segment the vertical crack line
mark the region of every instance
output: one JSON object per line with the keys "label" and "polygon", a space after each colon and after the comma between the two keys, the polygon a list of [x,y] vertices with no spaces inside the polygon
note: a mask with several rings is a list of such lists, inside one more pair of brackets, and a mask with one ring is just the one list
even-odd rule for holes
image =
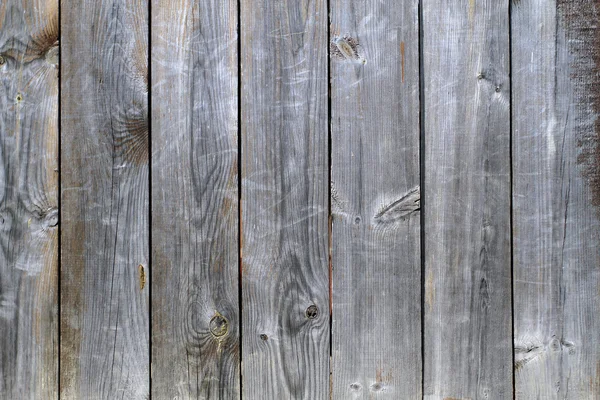
{"label": "vertical crack line", "polygon": [[425,84],[424,80],[423,27],[423,5],[421,0],[418,4],[418,23],[419,39],[418,43],[419,63],[419,147],[419,168],[420,174],[419,178],[421,195],[420,200],[420,251],[421,273],[421,297],[420,301],[421,307],[421,398],[424,398],[425,386],[425,289],[425,219],[426,207],[425,164],[425,93],[424,88]]}
{"label": "vertical crack line", "polygon": [[57,353],[58,357],[57,368],[57,398],[60,399],[61,387],[61,324],[62,320],[61,287],[61,277],[62,255],[61,247],[62,241],[62,209],[61,205],[62,193],[62,183],[61,179],[62,171],[61,155],[62,149],[61,140],[62,132],[61,127],[62,123],[61,116],[61,107],[62,81],[61,77],[62,65],[62,55],[61,46],[62,42],[61,33],[62,22],[61,5],[62,1],[56,0],[58,3],[58,36],[59,40],[58,53],[58,98],[57,100],[58,136],[57,140],[58,144],[58,196],[58,237],[57,241],[58,253],[57,277],[58,291],[57,301],[58,313],[58,349]]}
{"label": "vertical crack line", "polygon": [[241,0],[237,0],[237,94],[237,139],[238,155],[237,159],[238,197],[238,316],[239,334],[238,338],[239,348],[239,398],[242,400],[243,394],[243,382],[242,359],[243,350],[242,317],[243,308],[242,287],[243,279],[242,272],[243,268],[242,257],[242,239],[243,235],[242,228],[242,131],[241,127],[242,121],[242,100],[241,51]]}
{"label": "vertical crack line", "polygon": [[329,291],[329,364],[330,398],[333,399],[333,369],[332,358],[333,336],[333,281],[332,236],[332,214],[331,201],[332,189],[331,185],[332,177],[332,137],[331,133],[332,115],[331,86],[331,56],[330,52],[331,30],[331,1],[327,0],[327,56],[327,103],[328,111],[327,115],[328,165],[328,251]]}
{"label": "vertical crack line", "polygon": [[152,285],[153,287],[152,275],[153,269],[152,264],[152,105],[151,101],[152,85],[152,28],[152,0],[148,0],[147,18],[148,28],[148,58],[147,62],[148,68],[147,73],[148,89],[147,100],[148,108],[147,112],[148,118],[148,181],[149,188],[148,193],[148,256],[148,280],[149,284],[148,291],[149,328],[148,335],[149,345],[148,349],[149,371],[148,384],[149,382],[149,390],[148,399],[152,400],[152,307]]}
{"label": "vertical crack line", "polygon": [[514,245],[513,228],[514,218],[513,195],[513,170],[514,166],[513,161],[513,93],[512,70],[512,1],[508,0],[508,45],[509,81],[510,90],[509,93],[509,161],[510,167],[509,176],[510,196],[509,200],[510,216],[509,226],[510,242],[510,268],[511,326],[512,336],[511,341],[512,367],[512,387],[513,389],[512,398],[516,399],[515,364],[516,357],[515,354],[515,339],[514,284]]}

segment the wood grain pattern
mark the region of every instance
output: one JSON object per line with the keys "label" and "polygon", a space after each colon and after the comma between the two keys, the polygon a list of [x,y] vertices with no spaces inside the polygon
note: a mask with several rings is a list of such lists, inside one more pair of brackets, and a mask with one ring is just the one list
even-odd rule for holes
{"label": "wood grain pattern", "polygon": [[424,194],[425,214],[425,377],[425,399],[455,398],[460,399],[506,399],[512,397],[511,247],[510,240],[510,102],[508,1],[458,1],[436,0],[423,3],[423,37],[425,148]]}
{"label": "wood grain pattern", "polygon": [[149,338],[148,285],[141,289],[139,267],[148,268],[148,214],[149,190],[147,102],[148,5],[145,0],[63,1],[61,19],[62,44],[61,95],[61,373],[61,399],[145,399],[149,393]]}
{"label": "wood grain pattern", "polygon": [[327,6],[324,0],[273,1],[269,0],[241,0],[241,11],[242,219],[242,242],[243,352],[242,359],[243,399],[287,399],[329,399],[329,336],[328,205]]}
{"label": "wood grain pattern", "polygon": [[600,2],[588,0],[533,0],[512,3],[513,121],[514,287],[515,351],[515,375],[516,399],[597,399],[600,395],[600,219],[600,100],[598,66],[600,62]]}
{"label": "wood grain pattern", "polygon": [[332,4],[331,52],[332,166],[332,264],[333,272],[332,377],[333,399],[421,399],[421,292],[419,156],[419,51],[418,2],[347,0],[334,0]]}
{"label": "wood grain pattern", "polygon": [[58,42],[58,2],[54,0],[32,0],[22,1],[4,0],[0,5],[0,399],[55,399],[58,391],[58,317],[57,313],[58,275],[57,227],[58,219]]}
{"label": "wood grain pattern", "polygon": [[240,363],[238,281],[239,270],[238,169],[238,100],[237,1],[154,0],[152,4],[152,262],[153,269],[152,292],[152,394],[155,399],[239,399],[239,367]]}

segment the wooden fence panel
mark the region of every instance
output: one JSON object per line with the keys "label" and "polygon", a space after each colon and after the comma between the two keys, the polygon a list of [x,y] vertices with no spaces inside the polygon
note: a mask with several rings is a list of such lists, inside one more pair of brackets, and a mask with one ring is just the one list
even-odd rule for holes
{"label": "wooden fence panel", "polygon": [[600,230],[600,76],[597,69],[600,64],[600,5],[597,1],[581,0],[536,0],[513,3],[512,11],[513,127],[514,283],[515,365],[516,399],[597,399],[600,393]]}
{"label": "wooden fence panel", "polygon": [[418,2],[332,0],[331,53],[331,142],[332,274],[333,278],[332,369],[333,399],[366,398],[389,399],[415,399],[421,397],[422,378],[421,341],[420,175],[419,164],[419,51]]}
{"label": "wooden fence panel", "polygon": [[328,164],[327,3],[323,0],[303,0],[283,2],[268,0],[241,0],[241,11],[242,221],[242,271],[243,321],[242,358],[243,398],[264,400],[285,398],[318,400],[329,398],[329,344],[328,193]]}
{"label": "wooden fence panel", "polygon": [[152,392],[155,399],[239,399],[239,324],[238,281],[239,270],[238,171],[238,90],[237,1],[208,0],[200,2],[188,0],[152,0],[152,250]]}
{"label": "wooden fence panel", "polygon": [[0,399],[45,399],[56,398],[58,389],[58,316],[57,312],[58,290],[58,229],[58,0],[3,0],[0,5]]}
{"label": "wooden fence panel", "polygon": [[512,397],[511,244],[510,239],[510,108],[508,0],[464,1],[433,0],[423,3],[423,42],[425,146],[424,195],[425,219],[425,317],[424,338],[425,364],[425,399],[464,398],[508,399]]}
{"label": "wooden fence panel", "polygon": [[149,393],[149,382],[148,241],[149,189],[147,104],[148,6],[145,0],[62,1],[61,26],[61,267],[61,399],[146,399]]}

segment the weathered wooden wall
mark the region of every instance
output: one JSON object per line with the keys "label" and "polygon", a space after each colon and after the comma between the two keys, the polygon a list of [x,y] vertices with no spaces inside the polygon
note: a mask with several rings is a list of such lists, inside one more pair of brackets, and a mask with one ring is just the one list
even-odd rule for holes
{"label": "weathered wooden wall", "polygon": [[600,399],[600,82],[600,2],[596,0],[418,0],[408,2],[353,0],[1,0],[0,11],[0,399],[431,399]]}

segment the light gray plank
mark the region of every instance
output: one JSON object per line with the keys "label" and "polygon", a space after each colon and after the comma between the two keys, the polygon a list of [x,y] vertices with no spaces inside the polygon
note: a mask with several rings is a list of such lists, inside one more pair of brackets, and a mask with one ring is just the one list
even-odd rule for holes
{"label": "light gray plank", "polygon": [[510,242],[510,150],[509,19],[508,0],[461,1],[434,0],[423,3],[423,38],[425,158],[424,200],[425,214],[425,315],[424,338],[425,364],[425,399],[508,399],[512,397],[511,251]]}
{"label": "light gray plank", "polygon": [[154,0],[152,5],[152,281],[152,394],[155,399],[239,399],[239,338],[238,285],[239,263],[238,176],[238,102],[237,1]]}
{"label": "light gray plank", "polygon": [[513,118],[514,290],[515,316],[515,373],[516,395],[517,399],[600,399],[600,209],[600,99],[598,67],[600,63],[600,3],[589,0],[531,0],[512,3]]}
{"label": "light gray plank", "polygon": [[421,399],[422,376],[421,343],[421,292],[419,156],[419,51],[418,2],[336,0],[331,2],[332,23],[331,32],[331,54],[332,164],[331,169],[333,313],[332,376],[333,399]]}
{"label": "light gray plank", "polygon": [[148,220],[149,178],[148,174],[147,67],[148,20],[146,0],[63,1],[61,17],[62,46],[61,93],[61,399],[145,399],[149,392],[149,342],[148,285],[143,282],[148,279]]}
{"label": "light gray plank", "polygon": [[28,0],[24,1],[4,0],[0,6],[0,399],[50,399],[58,396],[58,317],[57,313],[58,289],[58,251],[57,247],[58,197],[58,0]]}
{"label": "light gray plank", "polygon": [[329,331],[328,210],[327,3],[323,0],[303,0],[283,2],[271,0],[241,0],[242,177],[242,269],[243,325],[242,383],[244,399],[329,399]]}

